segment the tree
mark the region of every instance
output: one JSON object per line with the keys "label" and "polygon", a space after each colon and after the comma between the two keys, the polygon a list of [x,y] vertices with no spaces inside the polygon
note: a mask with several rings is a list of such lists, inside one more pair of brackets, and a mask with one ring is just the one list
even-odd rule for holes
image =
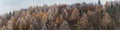
{"label": "tree", "polygon": [[98,0],[98,4],[100,5],[101,4],[100,0]]}
{"label": "tree", "polygon": [[90,24],[88,18],[87,14],[83,13],[82,18],[78,18],[80,19],[76,22],[78,22],[77,25],[78,26],[77,30],[89,30],[87,29],[91,30],[88,28]]}
{"label": "tree", "polygon": [[80,14],[77,8],[74,8],[71,13],[70,18],[69,16],[69,20],[74,20],[78,19],[78,18]]}

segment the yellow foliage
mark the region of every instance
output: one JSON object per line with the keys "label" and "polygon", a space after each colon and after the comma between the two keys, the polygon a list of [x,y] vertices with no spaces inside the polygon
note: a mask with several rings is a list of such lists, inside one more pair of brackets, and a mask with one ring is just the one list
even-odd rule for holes
{"label": "yellow foliage", "polygon": [[77,8],[74,8],[69,19],[72,20],[77,19],[79,16],[79,12]]}
{"label": "yellow foliage", "polygon": [[58,16],[55,21],[55,26],[59,24],[60,22],[60,20]]}
{"label": "yellow foliage", "polygon": [[35,17],[37,15],[35,13],[31,13],[33,14],[31,15]]}
{"label": "yellow foliage", "polygon": [[47,13],[45,12],[41,12],[39,15],[40,18],[43,19],[47,18]]}
{"label": "yellow foliage", "polygon": [[102,8],[102,6],[98,5],[96,7],[97,10],[101,10]]}
{"label": "yellow foliage", "polygon": [[106,8],[110,5],[108,1],[107,1],[105,5]]}
{"label": "yellow foliage", "polygon": [[63,19],[61,15],[57,17],[55,21],[56,24],[59,24],[63,22]]}

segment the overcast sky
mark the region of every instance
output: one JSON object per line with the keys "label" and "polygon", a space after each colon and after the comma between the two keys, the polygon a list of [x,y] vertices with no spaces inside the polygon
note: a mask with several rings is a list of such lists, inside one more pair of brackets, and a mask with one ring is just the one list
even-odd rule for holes
{"label": "overcast sky", "polygon": [[[37,6],[35,5],[42,6],[44,4],[50,5],[55,4],[71,4],[79,2],[81,3],[82,2],[93,3],[97,3],[97,0],[0,0],[0,15],[6,13],[13,12],[11,11],[17,10],[23,8],[28,8],[30,6]],[[107,1],[111,1],[109,0],[101,0],[102,4],[103,4]]]}

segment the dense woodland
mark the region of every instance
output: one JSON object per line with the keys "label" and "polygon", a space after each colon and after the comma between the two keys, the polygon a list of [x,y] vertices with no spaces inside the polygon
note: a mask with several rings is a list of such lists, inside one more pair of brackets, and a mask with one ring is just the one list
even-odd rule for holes
{"label": "dense woodland", "polygon": [[48,5],[41,6],[31,7],[25,9],[21,9],[17,11],[14,11],[10,13],[5,14],[0,16],[0,30],[120,30],[120,2],[106,2],[106,4],[104,5],[98,4],[88,3],[82,2],[84,3],[76,3],[71,5],[63,4],[56,5],[58,4],[56,4],[48,6]]}

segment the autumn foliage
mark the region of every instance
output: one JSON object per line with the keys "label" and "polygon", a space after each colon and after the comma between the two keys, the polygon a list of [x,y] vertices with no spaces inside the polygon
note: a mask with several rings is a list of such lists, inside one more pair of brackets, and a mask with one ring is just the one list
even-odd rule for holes
{"label": "autumn foliage", "polygon": [[63,4],[57,5],[58,4],[48,6],[46,5],[42,6],[30,7],[26,9],[21,9],[18,11],[14,11],[0,16],[0,30],[120,30],[120,3],[116,2],[108,2],[104,5],[97,4],[87,3],[77,3],[70,5]]}

